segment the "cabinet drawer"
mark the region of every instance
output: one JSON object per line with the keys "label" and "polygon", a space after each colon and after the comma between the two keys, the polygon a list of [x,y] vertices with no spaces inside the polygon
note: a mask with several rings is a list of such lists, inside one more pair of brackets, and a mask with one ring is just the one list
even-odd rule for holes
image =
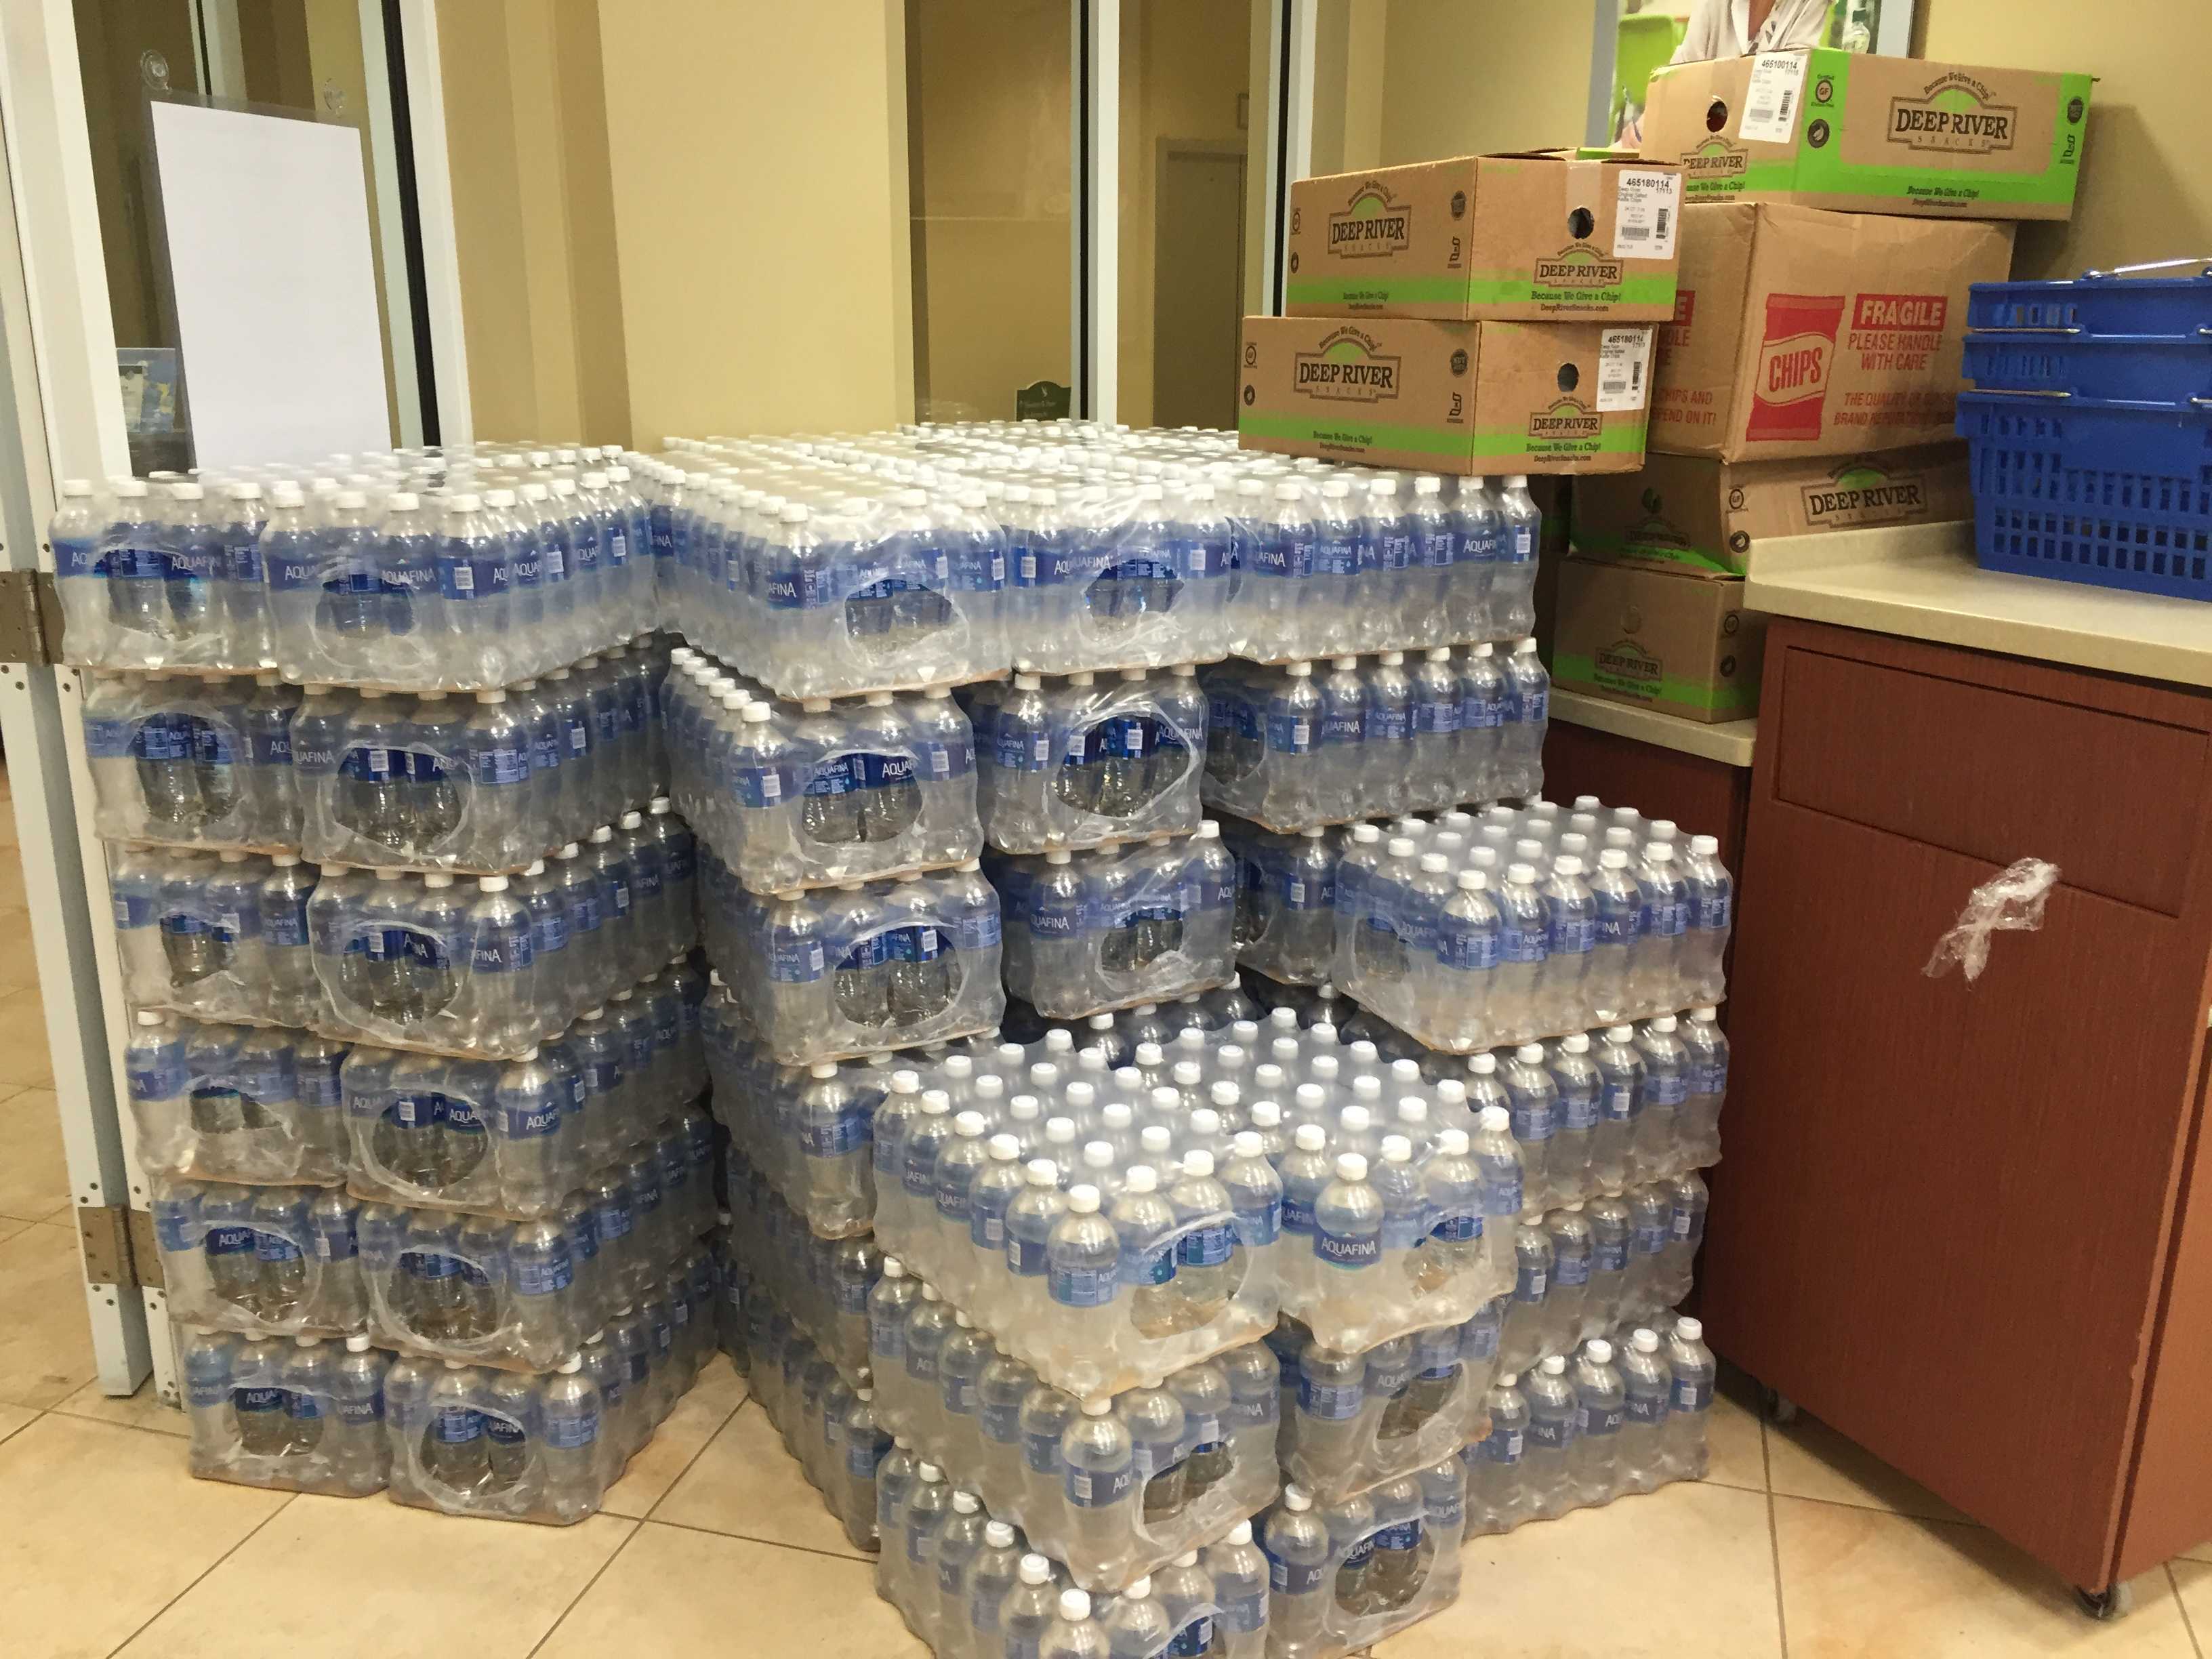
{"label": "cabinet drawer", "polygon": [[[2136,708],[2106,707],[1986,684],[1945,672],[1861,659],[1798,643],[1770,653],[1768,684],[1786,712],[1772,787],[1775,799],[2002,866],[2027,855],[2057,863],[2067,885],[2176,917],[2184,910],[2212,761],[2207,732]],[[2128,694],[2148,690],[2076,672],[2066,678],[2083,696],[2104,685]],[[1988,659],[1944,649],[1964,675]]]}

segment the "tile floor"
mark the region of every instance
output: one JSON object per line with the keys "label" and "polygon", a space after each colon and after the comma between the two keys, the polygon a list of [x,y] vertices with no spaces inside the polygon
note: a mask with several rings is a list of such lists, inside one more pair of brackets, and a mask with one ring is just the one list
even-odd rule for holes
{"label": "tile floor", "polygon": [[[924,1653],[871,1588],[870,1576],[726,1362],[719,1359],[608,1499],[606,1512],[570,1529],[447,1519],[386,1503],[271,1493],[191,1480],[184,1472],[182,1418],[150,1398],[108,1399],[94,1379],[59,1133],[28,949],[11,812],[0,811],[0,1654],[26,1659],[453,1653],[480,1659],[761,1650],[849,1659]],[[2212,1632],[2212,1545],[2136,1581],[2137,1611],[2111,1626],[2090,1623],[2051,1576],[1821,1425],[1764,1425],[1736,1394],[1717,1405],[1711,1478],[1468,1546],[1462,1601],[1376,1649],[1377,1659],[1438,1659],[1486,1652],[1526,1658],[1984,1659],[2082,1654],[2203,1658],[2196,1624]]]}

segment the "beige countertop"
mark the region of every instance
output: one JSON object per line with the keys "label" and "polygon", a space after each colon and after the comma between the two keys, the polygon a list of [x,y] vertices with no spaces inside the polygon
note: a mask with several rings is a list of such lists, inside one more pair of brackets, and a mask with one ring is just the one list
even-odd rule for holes
{"label": "beige countertop", "polygon": [[1752,764],[1758,724],[1755,718],[1721,723],[1704,723],[1640,706],[1557,688],[1551,693],[1550,718],[1745,769]]}
{"label": "beige countertop", "polygon": [[1954,523],[1902,528],[1856,530],[1754,542],[1744,597],[1747,607],[1765,612],[2187,685],[2212,688],[2212,603],[2137,593],[2077,583],[1982,571],[1974,562],[1972,525]]}

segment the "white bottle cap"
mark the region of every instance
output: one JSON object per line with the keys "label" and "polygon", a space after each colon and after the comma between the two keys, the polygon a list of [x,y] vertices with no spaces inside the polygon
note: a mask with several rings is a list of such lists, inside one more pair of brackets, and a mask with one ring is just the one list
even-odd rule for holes
{"label": "white bottle cap", "polygon": [[1088,1593],[1079,1589],[1068,1589],[1060,1591],[1058,1605],[1059,1616],[1062,1620],[1069,1622],[1082,1622],[1090,1620],[1092,1602]]}
{"label": "white bottle cap", "polygon": [[1632,1334],[1630,1346],[1638,1353],[1650,1354],[1656,1352],[1660,1345],[1657,1333],[1647,1328],[1638,1328]]}
{"label": "white bottle cap", "polygon": [[1580,858],[1570,854],[1559,857],[1553,866],[1555,875],[1579,877],[1583,873],[1585,866]]}
{"label": "white bottle cap", "polygon": [[1632,1027],[1626,1024],[1618,1024],[1607,1028],[1604,1035],[1607,1041],[1615,1043],[1632,1043],[1635,1034]]}
{"label": "white bottle cap", "polygon": [[1702,1322],[1695,1318],[1681,1317],[1675,1322],[1675,1334],[1684,1341],[1694,1343],[1701,1340],[1703,1331]]}
{"label": "white bottle cap", "polygon": [[1545,1375],[1554,1376],[1563,1375],[1565,1369],[1565,1357],[1559,1355],[1552,1355],[1545,1358],[1540,1362],[1540,1369]]}
{"label": "white bottle cap", "polygon": [[1025,1183],[1034,1187],[1057,1187],[1058,1172],[1056,1164],[1050,1159],[1039,1158],[1031,1160],[1025,1165]]}
{"label": "white bottle cap", "polygon": [[1309,1123],[1301,1125],[1294,1131],[1293,1140],[1297,1150],[1307,1152],[1319,1152],[1326,1146],[1327,1134],[1321,1125]]}
{"label": "white bottle cap", "polygon": [[924,1462],[918,1466],[917,1472],[918,1478],[925,1483],[939,1481],[944,1478],[941,1468],[933,1462]]}
{"label": "white bottle cap", "polygon": [[1515,1060],[1524,1064],[1540,1064],[1544,1058],[1544,1050],[1540,1043],[1523,1043],[1515,1049]]}
{"label": "white bottle cap", "polygon": [[[1421,855],[1419,866],[1424,873],[1430,874],[1442,873],[1448,868],[1449,861],[1447,856],[1441,853],[1428,853]],[[1572,860],[1562,860],[1559,864],[1562,868]]]}
{"label": "white bottle cap", "polygon": [[1492,1105],[1484,1107],[1478,1121],[1481,1129],[1486,1133],[1496,1133],[1510,1129],[1510,1114],[1505,1107]]}
{"label": "white bottle cap", "polygon": [[1565,1052],[1573,1054],[1583,1054],[1588,1052],[1589,1043],[1587,1033],[1577,1032],[1570,1034],[1561,1040],[1561,1048]]}
{"label": "white bottle cap", "polygon": [[1022,1583],[1031,1585],[1041,1585],[1048,1582],[1052,1577],[1052,1566],[1048,1559],[1041,1554],[1032,1553],[1023,1555],[1018,1566],[1018,1575]]}
{"label": "white bottle cap", "polygon": [[1381,1154],[1383,1161],[1390,1163],[1403,1163],[1410,1161],[1411,1147],[1409,1140],[1403,1136],[1391,1135],[1383,1138],[1381,1143]]}
{"label": "white bottle cap", "polygon": [[1363,1182],[1367,1177],[1368,1162],[1363,1155],[1354,1152],[1339,1154],[1335,1163],[1335,1173],[1339,1180],[1349,1183]]}
{"label": "white bottle cap", "polygon": [[981,1508],[980,1499],[975,1492],[965,1490],[955,1490],[952,1499],[952,1508],[957,1512],[964,1515],[976,1513]]}
{"label": "white bottle cap", "polygon": [[1285,1486],[1282,1492],[1282,1501],[1284,1507],[1294,1512],[1305,1512],[1312,1508],[1312,1498],[1303,1488],[1293,1485]]}
{"label": "white bottle cap", "polygon": [[1678,1022],[1674,1014],[1662,1014],[1650,1020],[1650,1029],[1663,1034],[1671,1034],[1677,1029]]}
{"label": "white bottle cap", "polygon": [[1593,1339],[1584,1346],[1584,1356],[1590,1363],[1601,1365],[1610,1364],[1613,1358],[1613,1349],[1611,1343],[1602,1339]]}

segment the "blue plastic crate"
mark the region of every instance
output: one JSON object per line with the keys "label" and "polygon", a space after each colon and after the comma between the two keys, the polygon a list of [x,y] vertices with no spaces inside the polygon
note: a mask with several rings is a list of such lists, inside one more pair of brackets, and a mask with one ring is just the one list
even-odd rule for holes
{"label": "blue plastic crate", "polygon": [[2188,340],[2205,337],[2212,326],[2212,266],[2192,276],[2142,276],[2132,272],[2209,265],[2207,261],[2191,259],[2087,274],[2080,279],[1975,283],[1970,292],[1966,325],[1971,331],[2026,331]]}
{"label": "blue plastic crate", "polygon": [[2212,336],[2185,342],[2162,338],[2022,333],[1968,334],[1964,345],[1964,374],[1979,390],[2067,394],[2084,398],[2181,405],[2195,398],[2212,398]]}
{"label": "blue plastic crate", "polygon": [[1960,397],[1956,429],[1970,441],[1978,561],[1984,568],[2212,601],[2212,410],[1966,392]]}

